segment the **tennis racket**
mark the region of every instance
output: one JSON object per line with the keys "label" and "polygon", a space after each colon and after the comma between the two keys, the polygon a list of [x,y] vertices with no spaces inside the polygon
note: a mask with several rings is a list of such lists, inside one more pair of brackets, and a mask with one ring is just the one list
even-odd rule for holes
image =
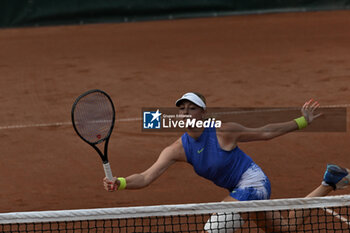
{"label": "tennis racket", "polygon": [[[98,153],[102,161],[106,177],[110,180],[113,178],[109,162],[108,161],[108,144],[114,126],[115,118],[115,109],[112,100],[108,94],[101,90],[95,89],[96,90],[91,90],[84,93],[77,98],[73,104],[71,114],[73,126],[80,138],[94,148]],[[103,143],[104,141],[104,149],[102,154]]]}

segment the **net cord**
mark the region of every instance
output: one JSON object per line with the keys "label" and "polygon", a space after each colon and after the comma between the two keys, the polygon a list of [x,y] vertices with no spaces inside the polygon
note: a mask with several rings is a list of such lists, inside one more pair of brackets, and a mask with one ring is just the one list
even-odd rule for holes
{"label": "net cord", "polygon": [[350,195],[341,195],[337,196],[304,198],[296,198],[254,201],[230,202],[220,202],[193,204],[173,205],[162,205],[154,206],[132,207],[112,208],[90,209],[70,210],[48,211],[38,211],[24,212],[2,213],[0,215],[0,224],[22,223],[43,222],[83,221],[87,220],[116,219],[161,216],[168,216],[202,214],[206,214],[222,212],[231,213],[265,211],[287,210],[294,209],[317,208],[327,208],[334,207],[349,206],[350,202]]}

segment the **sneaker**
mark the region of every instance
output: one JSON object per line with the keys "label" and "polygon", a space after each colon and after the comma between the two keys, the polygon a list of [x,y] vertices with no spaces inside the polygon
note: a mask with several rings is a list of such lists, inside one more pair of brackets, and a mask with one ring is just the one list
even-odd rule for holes
{"label": "sneaker", "polygon": [[328,185],[332,187],[333,187],[334,190],[339,189],[344,189],[348,185],[350,180],[350,176],[348,170],[339,166],[332,164],[328,164],[327,167],[326,171],[323,178],[323,185]]}
{"label": "sneaker", "polygon": [[336,184],[336,188],[337,190],[342,189],[348,188],[347,187],[350,183],[350,170],[347,170],[349,174],[346,176]]}

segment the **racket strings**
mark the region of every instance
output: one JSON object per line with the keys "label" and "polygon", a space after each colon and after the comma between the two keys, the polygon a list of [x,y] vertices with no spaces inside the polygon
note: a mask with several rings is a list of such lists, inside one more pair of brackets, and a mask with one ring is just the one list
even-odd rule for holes
{"label": "racket strings", "polygon": [[91,143],[98,143],[103,141],[110,135],[113,128],[114,122],[114,110],[113,105],[109,98],[102,93],[98,92],[93,92],[79,99],[76,104],[73,114],[74,114],[74,123],[76,128],[78,132],[83,138]]}

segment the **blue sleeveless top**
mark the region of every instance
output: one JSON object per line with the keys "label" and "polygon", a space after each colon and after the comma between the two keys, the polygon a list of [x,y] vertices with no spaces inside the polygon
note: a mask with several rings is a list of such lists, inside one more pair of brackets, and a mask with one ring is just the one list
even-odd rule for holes
{"label": "blue sleeveless top", "polygon": [[201,176],[212,181],[217,185],[232,191],[235,187],[243,174],[253,162],[251,158],[236,146],[232,151],[226,151],[221,148],[218,142],[215,128],[206,128],[197,140],[194,139],[186,133],[181,136],[183,146],[188,162],[193,166],[196,173]]}

